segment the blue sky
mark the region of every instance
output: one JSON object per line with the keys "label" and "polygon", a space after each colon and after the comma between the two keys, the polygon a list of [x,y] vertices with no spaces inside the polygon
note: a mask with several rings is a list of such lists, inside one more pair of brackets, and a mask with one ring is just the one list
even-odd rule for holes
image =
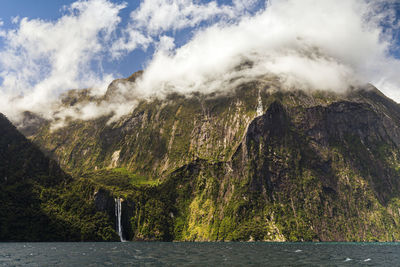
{"label": "blue sky", "polygon": [[[3,29],[15,29],[18,25],[11,22],[14,17],[34,19],[40,19],[48,21],[56,21],[68,12],[63,9],[78,0],[1,0],[0,18],[3,22]],[[101,61],[105,72],[115,72],[123,77],[127,77],[136,71],[144,68],[146,63],[150,60],[154,52],[154,46],[149,46],[146,50],[140,49],[132,51],[121,58],[117,59],[105,59]],[[118,4],[126,3],[127,7],[120,10],[119,15],[122,19],[118,31],[126,26],[129,20],[129,16],[132,11],[138,8],[141,1],[137,0],[132,1],[114,0],[109,1]],[[194,26],[176,31],[166,31],[165,34],[175,37],[175,45],[178,47],[186,43],[192,37]],[[259,10],[265,6],[264,1],[258,1],[254,7],[250,11],[253,13]],[[218,5],[232,5],[232,0],[217,0]],[[196,28],[207,25],[205,22],[199,24]],[[206,3],[211,2],[211,0],[204,0],[199,3]],[[0,37],[0,46],[4,44]]]}
{"label": "blue sky", "polygon": [[[16,27],[16,25],[12,23],[12,18],[18,16],[22,18],[26,17],[30,19],[34,19],[41,18],[39,19],[54,21],[60,18],[66,12],[62,9],[65,5],[66,7],[77,0],[1,0],[0,17],[4,23],[3,27],[6,29],[12,29]],[[125,57],[119,60],[110,62],[107,60],[103,60],[105,71],[115,70],[124,77],[142,68],[143,64],[152,54],[150,50],[146,52],[142,50],[138,50],[129,54]],[[128,6],[120,11],[120,15],[122,19],[121,26],[123,26],[128,21],[130,12],[138,7],[140,1],[129,1]],[[114,1],[116,3],[122,3],[127,1]],[[0,46],[2,43],[0,37]]]}
{"label": "blue sky", "polygon": [[[12,19],[16,17],[34,19],[40,19],[48,21],[55,21],[67,13],[63,7],[68,6],[78,0],[14,0],[13,0],[1,0],[0,18],[3,23],[3,29],[15,29],[18,25],[12,23]],[[102,66],[105,72],[114,72],[121,76],[125,77],[136,71],[144,68],[146,63],[150,60],[154,52],[154,47],[150,46],[146,49],[137,49],[118,59],[108,59],[106,58],[102,60]],[[111,0],[111,2],[118,3],[127,3],[127,7],[120,10],[119,15],[122,19],[119,28],[126,27],[129,20],[130,13],[138,7],[141,1],[135,1]],[[178,47],[186,43],[191,38],[194,31],[192,27],[176,31],[168,31],[165,33],[175,38],[175,45]],[[400,31],[398,30],[393,34],[397,40],[396,44],[391,47],[390,53],[396,58],[400,58]],[[389,5],[389,8],[395,9],[397,16],[397,23],[400,16],[400,3]],[[255,6],[251,11],[254,13],[263,8],[266,4],[262,1],[258,1]],[[218,5],[232,5],[232,0],[217,0]],[[5,44],[0,37],[0,47]],[[202,3],[210,2],[210,0],[204,1]],[[204,26],[205,22],[199,25]],[[391,25],[385,25],[387,28]],[[0,82],[2,78],[0,75]]]}
{"label": "blue sky", "polygon": [[[17,24],[11,22],[14,17],[34,19],[41,19],[47,21],[56,21],[68,12],[63,8],[77,1],[77,0],[1,0],[0,19],[3,23],[3,29],[9,30],[17,28]],[[144,68],[146,63],[150,60],[154,52],[154,47],[150,46],[145,49],[137,49],[126,54],[122,58],[114,59],[106,58],[102,60],[102,66],[105,72],[115,72],[125,77],[136,71]],[[120,10],[119,15],[122,19],[119,28],[126,27],[129,20],[129,16],[132,11],[138,8],[142,1],[137,0],[133,1],[113,0],[109,1],[118,4],[127,3],[126,7]],[[190,39],[195,31],[194,27],[190,27],[176,31],[167,31],[166,34],[174,37],[176,47],[183,45]],[[400,58],[400,31],[396,29],[395,37],[398,41],[396,45],[391,47],[391,54],[395,57]],[[253,1],[257,4],[249,11],[253,14],[266,6],[264,1]],[[400,2],[389,7],[396,10],[397,17],[400,17]],[[220,5],[232,5],[232,0],[215,0]],[[207,22],[198,24],[196,28],[207,25]],[[201,0],[200,3],[207,3],[212,0]],[[0,37],[0,47],[5,44]],[[384,25],[388,27],[391,25]]]}
{"label": "blue sky", "polygon": [[[58,99],[59,94],[71,89],[92,88],[92,93],[101,95],[113,79],[127,77],[137,70],[146,69],[143,77],[134,87],[122,88],[120,94],[112,103],[104,103],[100,106],[81,107],[81,110],[64,110],[62,115],[88,119],[101,115],[112,107],[121,115],[129,111],[137,99],[153,96],[162,97],[172,90],[185,94],[197,91],[208,93],[227,89],[230,81],[252,79],[265,74],[279,76],[283,87],[291,88],[327,90],[342,92],[348,87],[362,83],[371,83],[395,100],[400,102],[400,21],[400,2],[396,0],[371,1],[367,0],[264,0],[141,0],[135,1],[101,0],[2,0],[0,11],[0,112],[7,114],[10,118],[17,118],[22,111],[30,110],[50,119],[55,111],[49,108]],[[255,64],[250,71],[235,71],[244,60],[251,60]]]}

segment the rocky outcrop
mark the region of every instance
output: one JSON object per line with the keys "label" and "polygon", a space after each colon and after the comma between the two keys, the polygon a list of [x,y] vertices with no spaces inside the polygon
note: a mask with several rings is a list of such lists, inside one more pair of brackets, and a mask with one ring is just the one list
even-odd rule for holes
{"label": "rocky outcrop", "polygon": [[115,214],[115,206],[114,199],[111,192],[105,189],[101,188],[96,191],[95,191],[93,196],[94,200],[94,206],[96,210],[96,211],[105,212],[112,218]]}
{"label": "rocky outcrop", "polygon": [[[64,128],[51,132],[44,125],[32,139],[42,148],[51,152],[64,168],[77,177],[92,173],[86,178],[107,191],[98,191],[95,197],[96,211],[111,211],[112,195],[124,198],[122,204],[125,235],[131,240],[239,240],[298,241],[302,240],[345,241],[400,240],[400,216],[398,212],[400,205],[400,107],[371,86],[352,90],[345,94],[316,91],[280,91],[278,81],[260,78],[257,82],[245,83],[229,93],[207,95],[195,94],[187,96],[173,94],[161,100],[142,101],[132,113],[111,124],[107,124],[107,117],[89,121],[77,121]],[[119,82],[109,87],[111,94]],[[124,79],[124,83],[134,82],[135,76],[129,81]]]}

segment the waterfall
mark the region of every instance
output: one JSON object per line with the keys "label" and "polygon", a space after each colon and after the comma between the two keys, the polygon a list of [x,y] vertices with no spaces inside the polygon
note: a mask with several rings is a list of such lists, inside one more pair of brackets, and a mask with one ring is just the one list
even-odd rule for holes
{"label": "waterfall", "polygon": [[259,89],[258,96],[258,104],[256,114],[257,112],[257,116],[259,116],[263,115],[263,106],[261,96],[260,90]]}
{"label": "waterfall", "polygon": [[120,238],[121,242],[124,242],[125,241],[123,237],[122,227],[122,223],[121,219],[122,213],[121,199],[119,198],[115,198],[115,206],[116,224],[116,231],[117,231]]}

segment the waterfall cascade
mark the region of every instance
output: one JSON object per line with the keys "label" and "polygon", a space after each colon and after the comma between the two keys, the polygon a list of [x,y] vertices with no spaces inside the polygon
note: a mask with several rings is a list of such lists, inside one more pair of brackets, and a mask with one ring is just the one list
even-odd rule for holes
{"label": "waterfall cascade", "polygon": [[116,224],[116,231],[117,231],[120,238],[121,242],[124,242],[125,240],[123,237],[122,227],[122,223],[121,219],[122,213],[121,199],[119,198],[115,198],[115,206]]}
{"label": "waterfall cascade", "polygon": [[256,114],[257,112],[257,116],[259,116],[263,115],[263,106],[261,96],[261,94],[259,90],[258,97],[258,104]]}

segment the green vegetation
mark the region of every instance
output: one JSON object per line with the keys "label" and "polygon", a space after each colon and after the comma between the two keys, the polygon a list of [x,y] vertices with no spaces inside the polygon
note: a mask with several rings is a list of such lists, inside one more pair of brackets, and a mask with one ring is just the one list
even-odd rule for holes
{"label": "green vegetation", "polygon": [[84,173],[81,177],[90,180],[95,183],[112,190],[124,189],[128,190],[138,186],[149,185],[155,186],[160,182],[157,180],[150,180],[146,177],[139,174],[134,174],[129,171],[125,168],[116,168],[114,169],[106,169]]}
{"label": "green vegetation", "polygon": [[50,232],[54,234],[53,240],[78,241],[118,241],[119,238],[115,231],[115,227],[113,223],[114,217],[104,212],[96,210],[91,199],[95,186],[89,182],[80,180],[70,184],[66,187],[60,188],[43,189],[40,194],[41,208],[46,215],[53,221],[58,221],[58,224]]}
{"label": "green vegetation", "polygon": [[[261,80],[241,85],[231,94],[204,95],[197,93],[190,96],[172,94],[163,100],[141,101],[132,113],[109,125],[106,117],[91,121],[76,121],[61,129],[51,131],[49,125],[43,125],[32,138],[35,143],[57,160],[67,174],[29,142],[2,118],[4,132],[0,137],[0,199],[4,204],[0,210],[0,240],[120,240],[115,231],[114,198],[122,198],[124,235],[128,240],[244,241],[400,241],[400,129],[400,108],[378,93],[353,91],[346,96],[321,91],[309,92],[276,90],[279,86],[278,81]],[[73,92],[64,104],[79,102],[79,93]],[[261,98],[265,114],[257,117],[258,94]],[[84,93],[83,101],[89,101]]]}
{"label": "green vegetation", "polygon": [[94,186],[84,181],[74,181],[58,167],[56,163],[43,155],[41,151],[18,132],[4,116],[0,114],[0,200],[1,204],[0,211],[0,241],[84,241],[119,240],[107,213],[95,211],[91,196]]}

